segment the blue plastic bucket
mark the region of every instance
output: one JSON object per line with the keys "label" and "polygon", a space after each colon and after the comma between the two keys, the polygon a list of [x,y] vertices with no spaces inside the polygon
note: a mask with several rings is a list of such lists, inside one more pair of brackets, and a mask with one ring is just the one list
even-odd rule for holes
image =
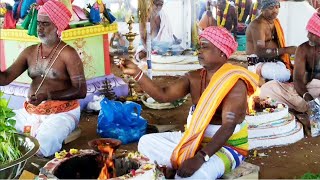
{"label": "blue plastic bucket", "polygon": [[246,36],[244,35],[237,35],[238,49],[236,50],[241,51],[245,51],[246,49]]}

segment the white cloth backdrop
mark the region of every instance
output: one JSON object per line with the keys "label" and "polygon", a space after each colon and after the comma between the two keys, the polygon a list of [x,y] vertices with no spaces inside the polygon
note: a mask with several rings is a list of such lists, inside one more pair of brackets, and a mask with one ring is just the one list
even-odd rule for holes
{"label": "white cloth backdrop", "polygon": [[314,12],[316,12],[314,8],[306,1],[299,2],[289,1],[281,1],[280,4],[280,8],[278,17],[280,21],[285,34],[286,44],[288,46],[298,46],[304,42],[308,40],[306,26],[309,19],[310,19]]}

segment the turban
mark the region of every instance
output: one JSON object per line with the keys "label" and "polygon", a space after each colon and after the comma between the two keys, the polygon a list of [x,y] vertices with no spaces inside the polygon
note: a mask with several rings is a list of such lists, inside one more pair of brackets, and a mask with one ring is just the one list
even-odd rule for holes
{"label": "turban", "polygon": [[71,13],[64,4],[56,0],[48,0],[44,5],[40,7],[38,15],[47,15],[55,25],[57,27],[58,31],[58,35],[60,36],[62,31],[66,29],[68,26],[72,15]]}
{"label": "turban", "polygon": [[279,0],[262,0],[261,5],[262,3],[262,7],[260,8],[265,9],[273,6],[280,5],[280,4]]}
{"label": "turban", "polygon": [[320,18],[319,14],[315,13],[314,13],[312,17],[310,19],[307,24],[307,28],[306,26],[307,31],[308,31],[316,35],[320,38]]}
{"label": "turban", "polygon": [[236,50],[238,45],[231,33],[224,28],[220,27],[213,26],[209,26],[200,34],[199,38],[203,37],[204,38],[208,40],[215,46],[223,52],[226,56],[228,59]]}

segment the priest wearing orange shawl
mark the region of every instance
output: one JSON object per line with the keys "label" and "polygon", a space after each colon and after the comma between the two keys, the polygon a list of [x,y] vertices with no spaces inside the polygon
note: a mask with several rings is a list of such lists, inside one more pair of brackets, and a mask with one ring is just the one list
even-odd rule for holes
{"label": "priest wearing orange shawl", "polygon": [[258,18],[251,22],[247,29],[246,34],[246,54],[251,55],[254,60],[252,70],[267,80],[277,80],[281,82],[286,82],[291,79],[292,71],[293,67],[290,60],[290,55],[295,54],[296,46],[286,47],[283,31],[281,26],[277,17],[279,11],[280,5],[279,0],[262,0],[262,9],[261,13]]}
{"label": "priest wearing orange shawl", "polygon": [[138,150],[152,161],[157,161],[159,165],[164,165],[171,169],[176,170],[175,178],[211,179],[215,179],[221,177],[226,172],[230,171],[241,164],[247,154],[248,147],[248,137],[247,124],[243,122],[247,108],[247,97],[254,92],[257,87],[259,76],[250,72],[244,68],[227,63],[229,57],[237,48],[237,44],[231,34],[224,28],[211,26],[205,29],[200,36],[199,62],[204,68],[188,72],[174,83],[166,87],[160,87],[146,76],[135,64],[128,60],[122,62],[120,66],[124,73],[134,76],[136,80],[145,92],[159,102],[171,102],[182,98],[190,93],[194,105],[190,109],[189,116],[187,122],[187,127],[184,133],[178,132],[171,132],[151,134],[146,135],[141,138],[138,145]]}

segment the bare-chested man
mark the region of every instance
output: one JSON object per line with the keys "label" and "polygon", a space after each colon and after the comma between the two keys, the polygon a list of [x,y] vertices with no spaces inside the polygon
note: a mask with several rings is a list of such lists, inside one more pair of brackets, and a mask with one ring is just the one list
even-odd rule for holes
{"label": "bare-chested man", "polygon": [[[233,2],[230,3],[230,2],[227,3],[228,0],[217,0],[217,9],[218,7],[217,16],[217,20],[219,15],[220,17],[220,22],[217,21],[217,25],[225,27],[229,32],[233,33],[233,34],[236,39],[238,23],[238,18],[235,7]],[[228,10],[226,13],[225,20],[226,18],[225,25],[221,24],[223,22],[225,9],[227,8],[227,4],[228,6]]]}
{"label": "bare-chested man", "polygon": [[288,107],[300,112],[305,112],[307,109],[307,102],[320,97],[320,15],[316,13],[311,17],[307,25],[308,35],[308,41],[300,45],[297,50],[295,56],[293,83],[280,83],[275,81],[271,81],[265,84],[261,88],[261,96],[266,97],[268,96],[281,102],[288,104]]}
{"label": "bare-chested man", "polygon": [[[156,43],[159,42],[166,42],[170,44],[172,43],[175,44],[179,44],[181,43],[181,39],[179,39],[174,35],[171,23],[170,22],[169,18],[166,13],[162,9],[164,2],[163,0],[152,0],[151,6],[150,17],[147,18],[151,21],[150,22],[151,38],[152,42]],[[146,49],[147,33],[142,23],[139,24],[141,40],[142,45],[137,48],[136,54],[135,56],[137,60],[141,60],[145,58],[146,56]]]}
{"label": "bare-chested man", "polygon": [[217,24],[216,20],[213,16],[212,12],[212,8],[210,7],[215,6],[211,0],[208,0],[207,3],[206,7],[206,11],[202,14],[201,19],[200,19],[198,24],[199,28],[201,31],[210,26],[217,26]]}
{"label": "bare-chested man", "polygon": [[39,9],[37,26],[38,36],[42,43],[27,47],[18,57],[14,63],[6,70],[0,73],[0,85],[6,85],[10,83],[27,70],[29,76],[32,80],[28,95],[28,99],[25,103],[23,109],[15,110],[16,129],[21,132],[27,131],[31,128],[31,135],[35,137],[40,143],[40,151],[38,155],[49,156],[60,150],[63,141],[76,127],[80,118],[80,107],[77,99],[84,98],[87,91],[82,62],[75,49],[67,45],[59,37],[62,31],[68,26],[71,16],[71,14],[65,6],[58,1],[53,0],[47,2]]}
{"label": "bare-chested man", "polygon": [[[247,95],[252,93],[258,82],[258,76],[241,67],[232,65],[227,62],[229,57],[237,48],[237,44],[232,36],[225,28],[210,26],[203,31],[200,35],[199,63],[203,66],[203,69],[189,72],[174,83],[169,86],[162,88],[147,77],[135,64],[128,60],[124,61],[120,66],[124,73],[134,76],[139,85],[152,97],[159,102],[171,102],[182,98],[190,93],[194,105],[190,109],[186,133],[174,132],[151,134],[146,135],[141,138],[138,145],[138,150],[153,161],[155,160],[160,164],[177,170],[177,176],[184,177],[189,177],[195,179],[217,179],[227,172],[238,166],[247,154],[248,141],[247,126],[243,121],[246,113]],[[205,146],[199,146],[203,137],[202,143],[208,144]],[[233,138],[237,135],[237,139]]]}
{"label": "bare-chested man", "polygon": [[255,55],[259,57],[255,59],[255,68],[256,73],[260,75],[264,78],[268,80],[277,80],[282,82],[286,82],[290,80],[291,76],[292,66],[290,59],[290,55],[295,54],[296,47],[286,47],[283,32],[280,24],[277,18],[278,12],[279,12],[280,4],[278,0],[262,0],[262,9],[261,13],[258,18],[251,22],[247,29],[246,34],[246,54],[251,55]]}

